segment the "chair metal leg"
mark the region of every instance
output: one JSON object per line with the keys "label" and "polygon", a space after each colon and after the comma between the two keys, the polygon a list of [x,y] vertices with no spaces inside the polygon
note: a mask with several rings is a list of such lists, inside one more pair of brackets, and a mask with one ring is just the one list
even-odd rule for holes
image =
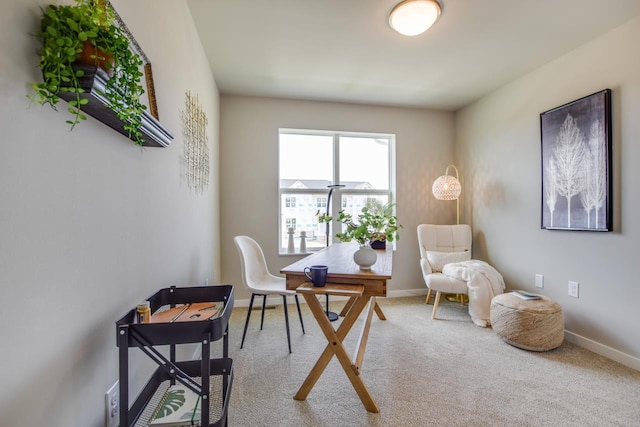
{"label": "chair metal leg", "polygon": [[260,330],[264,329],[263,328],[264,316],[266,305],[267,295],[263,295],[262,310],[261,315],[261,319]]}
{"label": "chair metal leg", "polygon": [[288,343],[289,353],[292,353],[291,348],[290,331],[289,327],[288,314],[287,304],[286,295],[283,295],[284,308],[285,320],[286,328]]}
{"label": "chair metal leg", "polygon": [[303,334],[305,334],[305,331],[302,316],[300,307],[299,302],[298,295],[296,294],[294,295],[298,313],[302,329]]}
{"label": "chair metal leg", "polygon": [[244,342],[251,313],[254,300],[255,294],[252,293],[250,300],[250,302],[246,319],[242,338],[241,343],[241,347],[240,347],[242,350]]}

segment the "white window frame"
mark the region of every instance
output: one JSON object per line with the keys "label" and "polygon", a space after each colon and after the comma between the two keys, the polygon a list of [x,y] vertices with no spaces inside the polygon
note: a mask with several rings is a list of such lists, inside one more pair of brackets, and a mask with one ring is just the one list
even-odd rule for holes
{"label": "white window frame", "polygon": [[[343,209],[343,195],[351,195],[386,196],[388,200],[396,200],[396,147],[395,134],[340,131],[327,131],[287,128],[279,128],[278,138],[283,134],[333,136],[333,183],[340,184],[339,143],[341,137],[383,138],[388,139],[388,165],[389,177],[388,190],[372,189],[356,189],[338,188],[332,193],[331,208],[331,214],[334,219],[331,224],[331,230],[330,243],[340,242],[335,237],[336,233],[341,231],[343,225],[336,221],[339,211]],[[281,188],[279,183],[280,177],[278,172],[278,236],[282,235],[282,194],[310,194],[314,197],[327,196],[329,189]],[[286,247],[278,247],[281,255],[286,254]],[[279,237],[277,245],[281,245]],[[310,252],[315,249],[307,248]],[[278,150],[280,146],[278,142]]]}

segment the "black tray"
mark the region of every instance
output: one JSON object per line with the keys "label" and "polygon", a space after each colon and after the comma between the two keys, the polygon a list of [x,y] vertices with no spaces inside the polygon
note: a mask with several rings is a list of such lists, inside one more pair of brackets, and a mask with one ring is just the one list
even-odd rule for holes
{"label": "black tray", "polygon": [[[209,334],[209,340],[215,341],[221,338],[226,330],[233,306],[233,287],[229,285],[218,285],[216,286],[190,287],[173,287],[161,289],[149,298],[152,314],[165,305],[173,306],[181,304],[200,302],[224,302],[223,312],[217,318],[209,320],[169,323],[137,323],[136,308],[131,310],[115,323],[119,332],[122,327],[130,328],[134,333],[129,333],[128,347],[139,346],[132,338],[134,334],[141,335],[147,340],[149,345],[158,345],[179,344],[199,342],[205,334]],[[118,347],[121,341],[117,337]]]}

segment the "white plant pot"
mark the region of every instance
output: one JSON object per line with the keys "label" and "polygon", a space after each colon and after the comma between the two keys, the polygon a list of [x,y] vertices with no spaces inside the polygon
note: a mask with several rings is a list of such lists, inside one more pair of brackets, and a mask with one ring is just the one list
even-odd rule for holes
{"label": "white plant pot", "polygon": [[370,246],[366,245],[360,247],[353,255],[354,262],[359,266],[361,270],[370,270],[372,265],[376,264],[377,258],[377,253]]}

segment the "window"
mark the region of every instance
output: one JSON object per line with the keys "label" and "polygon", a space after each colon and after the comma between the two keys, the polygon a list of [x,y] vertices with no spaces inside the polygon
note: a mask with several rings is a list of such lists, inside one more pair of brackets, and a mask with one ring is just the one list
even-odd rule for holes
{"label": "window", "polygon": [[289,208],[295,208],[296,206],[296,198],[294,197],[286,197],[285,204],[286,207]]}
{"label": "window", "polygon": [[296,218],[286,218],[285,224],[286,228],[285,230],[289,228],[296,228]]}
{"label": "window", "polygon": [[327,197],[319,197],[317,198],[316,199],[316,206],[319,208],[326,208],[327,206]]}
{"label": "window", "polygon": [[[279,181],[280,213],[279,229],[280,241],[280,252],[286,252],[288,240],[287,230],[292,223],[297,226],[294,238],[299,247],[299,231],[307,231],[307,250],[317,250],[327,245],[327,225],[318,223],[317,217],[319,213],[329,213],[336,218],[339,210],[343,209],[357,217],[362,207],[377,203],[386,203],[392,199],[395,183],[395,136],[388,134],[376,134],[280,129],[279,136]],[[341,224],[334,221],[329,228],[329,236],[334,236],[340,229]],[[331,201],[328,200],[329,190],[328,185],[337,184],[344,186],[332,192]]]}

